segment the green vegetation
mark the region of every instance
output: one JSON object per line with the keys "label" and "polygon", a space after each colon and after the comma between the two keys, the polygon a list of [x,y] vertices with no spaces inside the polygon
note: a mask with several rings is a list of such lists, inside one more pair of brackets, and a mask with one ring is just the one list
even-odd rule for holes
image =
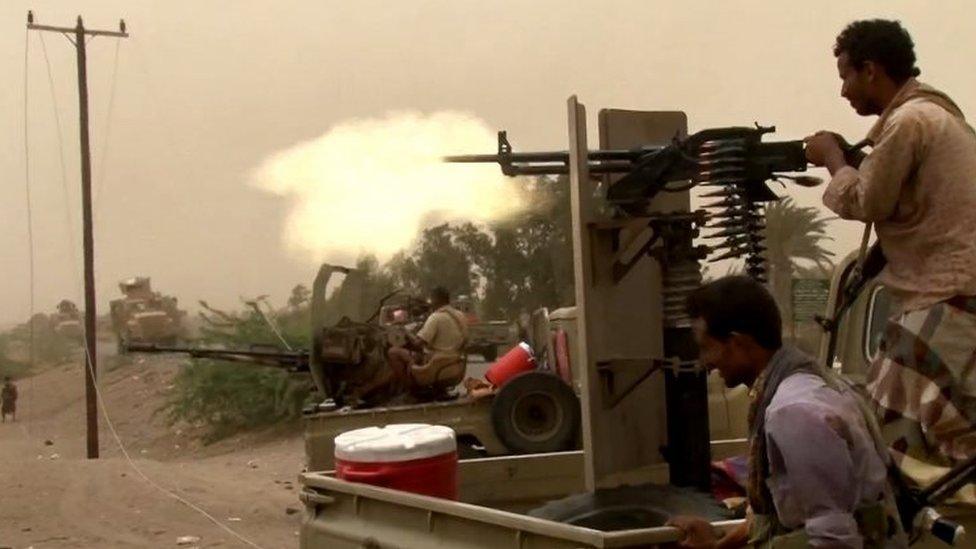
{"label": "green vegetation", "polygon": [[79,347],[78,342],[55,332],[53,319],[42,313],[36,313],[31,320],[0,334],[0,376],[9,375],[16,379],[27,375],[31,368],[37,365],[57,364],[71,358]]}
{"label": "green vegetation", "polygon": [[168,418],[171,423],[182,421],[195,425],[204,424],[208,430],[203,440],[209,443],[244,430],[275,424],[293,422],[300,417],[301,409],[309,393],[308,383],[297,380],[288,374],[274,369],[208,360],[194,360],[180,370],[174,381],[174,390],[164,406]]}
{"label": "green vegetation", "polygon": [[[270,367],[210,360],[190,360],[174,378],[174,389],[161,409],[170,423],[182,422],[208,427],[203,441],[210,443],[241,431],[270,425],[296,422],[311,392],[311,381],[306,375],[294,375]],[[293,292],[288,308],[273,312],[264,297],[248,303],[244,310],[237,312],[221,311],[201,302],[205,310],[200,315],[204,325],[201,330],[204,344],[240,348],[257,344],[284,347],[282,339],[293,348],[307,348],[309,343],[307,289],[298,285]],[[278,330],[278,334],[271,326],[271,322]]]}

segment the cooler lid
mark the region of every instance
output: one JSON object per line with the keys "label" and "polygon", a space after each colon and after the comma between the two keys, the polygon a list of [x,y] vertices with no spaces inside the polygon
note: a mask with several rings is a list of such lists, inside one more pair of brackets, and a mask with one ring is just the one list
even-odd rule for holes
{"label": "cooler lid", "polygon": [[419,424],[393,424],[382,427],[372,427],[357,429],[340,434],[335,439],[335,458],[347,461],[371,463],[380,463],[404,461],[428,458],[456,451],[455,433],[450,427],[437,425]]}

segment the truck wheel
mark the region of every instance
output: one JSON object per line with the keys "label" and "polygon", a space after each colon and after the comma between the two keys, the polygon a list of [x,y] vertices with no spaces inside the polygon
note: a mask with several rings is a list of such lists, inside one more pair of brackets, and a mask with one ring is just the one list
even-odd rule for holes
{"label": "truck wheel", "polygon": [[494,362],[497,358],[498,355],[497,346],[492,345],[492,346],[482,349],[480,353],[486,362]]}
{"label": "truck wheel", "polygon": [[505,384],[494,397],[491,410],[491,418],[496,435],[512,453],[541,453],[567,450],[574,447],[581,421],[579,400],[573,390],[559,378],[548,373],[533,371],[517,375]]}

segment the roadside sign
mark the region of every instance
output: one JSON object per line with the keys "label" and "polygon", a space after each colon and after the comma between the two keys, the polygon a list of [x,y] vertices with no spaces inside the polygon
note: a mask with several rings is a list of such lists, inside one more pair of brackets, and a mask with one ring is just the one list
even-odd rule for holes
{"label": "roadside sign", "polygon": [[824,314],[829,294],[830,281],[826,279],[792,279],[792,300],[793,320],[797,322],[814,320],[815,316]]}

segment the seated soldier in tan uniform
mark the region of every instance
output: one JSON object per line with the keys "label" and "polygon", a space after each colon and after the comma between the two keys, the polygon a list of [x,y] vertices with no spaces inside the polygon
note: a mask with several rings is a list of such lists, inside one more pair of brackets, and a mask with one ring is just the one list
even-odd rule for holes
{"label": "seated soldier in tan uniform", "polygon": [[397,381],[403,389],[412,393],[417,392],[433,391],[439,393],[456,385],[463,379],[466,369],[466,356],[465,349],[468,337],[468,327],[463,313],[450,306],[450,294],[444,287],[435,287],[430,294],[430,300],[433,310],[416,336],[411,336],[409,343],[417,352],[401,347],[394,347],[389,350],[388,355],[390,366]]}

